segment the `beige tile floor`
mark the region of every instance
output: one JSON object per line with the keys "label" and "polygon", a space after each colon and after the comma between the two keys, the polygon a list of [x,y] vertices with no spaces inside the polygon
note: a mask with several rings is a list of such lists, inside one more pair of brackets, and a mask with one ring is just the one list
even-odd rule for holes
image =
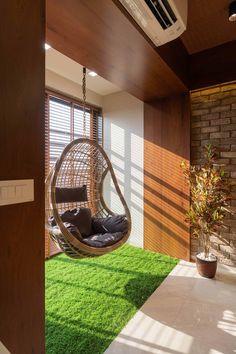
{"label": "beige tile floor", "polygon": [[219,264],[216,279],[208,279],[202,278],[198,275],[194,264],[181,261],[173,270],[162,284],[152,295],[112,343],[104,354],[145,354],[149,353],[182,354],[227,354],[236,353],[236,269]]}

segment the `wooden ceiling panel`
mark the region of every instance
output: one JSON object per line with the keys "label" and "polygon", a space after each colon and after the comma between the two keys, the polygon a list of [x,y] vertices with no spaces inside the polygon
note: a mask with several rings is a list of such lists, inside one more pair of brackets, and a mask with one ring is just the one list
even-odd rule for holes
{"label": "wooden ceiling panel", "polygon": [[194,54],[190,56],[190,89],[197,89],[205,87],[219,84],[236,80],[236,41],[232,41],[210,49]]}
{"label": "wooden ceiling panel", "polygon": [[182,34],[181,38],[186,48],[190,54],[196,53],[234,40],[236,39],[236,22],[230,22],[228,19],[228,9],[229,5],[232,0],[188,0],[188,17],[187,30]]}
{"label": "wooden ceiling panel", "polygon": [[[46,0],[46,40],[52,47],[74,60],[90,69],[95,71],[101,76],[140,99],[144,101],[150,101],[173,94],[181,92],[186,92],[187,88],[186,81],[182,78],[186,77],[187,70],[186,66],[179,67],[175,70],[171,68],[166,59],[162,58],[150,44],[134,26],[116,5],[114,1],[108,0]],[[186,71],[185,73],[180,74],[175,72],[177,69]]]}

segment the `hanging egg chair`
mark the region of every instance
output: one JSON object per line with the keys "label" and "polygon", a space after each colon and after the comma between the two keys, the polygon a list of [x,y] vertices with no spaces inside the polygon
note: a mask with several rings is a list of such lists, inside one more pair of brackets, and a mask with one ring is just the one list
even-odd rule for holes
{"label": "hanging egg chair", "polygon": [[[49,233],[51,238],[67,256],[77,258],[103,255],[118,248],[128,240],[131,230],[131,218],[129,209],[120,189],[111,163],[106,153],[100,145],[95,141],[84,137],[73,141],[67,145],[46,179],[46,228]],[[124,210],[124,214],[120,215],[115,214],[106,204],[103,194],[103,187],[105,179],[109,174]],[[83,82],[84,102],[84,127],[85,125],[85,68],[84,70]]]}

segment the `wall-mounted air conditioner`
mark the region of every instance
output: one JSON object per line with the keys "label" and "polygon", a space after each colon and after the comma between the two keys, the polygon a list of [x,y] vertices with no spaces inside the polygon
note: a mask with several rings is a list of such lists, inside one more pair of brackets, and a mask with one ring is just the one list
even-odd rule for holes
{"label": "wall-mounted air conditioner", "polygon": [[187,19],[187,0],[120,0],[121,3],[156,46],[159,46],[163,44],[173,40],[180,36],[186,29]]}

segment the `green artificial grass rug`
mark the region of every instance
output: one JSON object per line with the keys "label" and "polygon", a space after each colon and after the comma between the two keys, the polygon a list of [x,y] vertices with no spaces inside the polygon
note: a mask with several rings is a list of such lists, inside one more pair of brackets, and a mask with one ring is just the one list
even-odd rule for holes
{"label": "green artificial grass rug", "polygon": [[46,262],[46,354],[102,354],[140,307],[160,284],[179,261],[170,257],[143,250],[126,244],[118,250],[101,257],[76,260],[70,259],[64,255],[60,255]]}

